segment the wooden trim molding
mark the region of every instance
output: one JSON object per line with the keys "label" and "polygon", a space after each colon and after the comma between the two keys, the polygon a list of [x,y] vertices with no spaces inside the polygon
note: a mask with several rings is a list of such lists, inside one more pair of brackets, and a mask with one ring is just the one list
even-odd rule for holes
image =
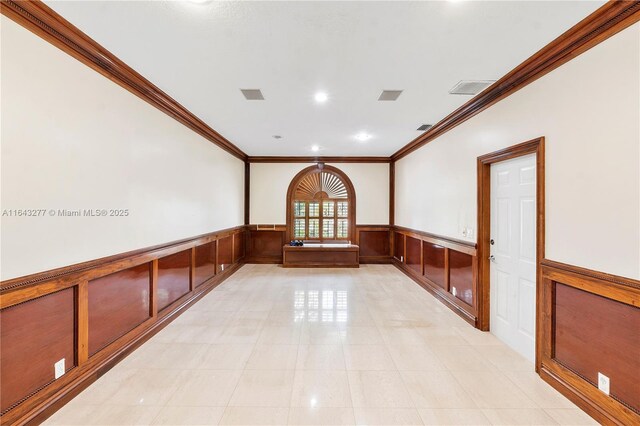
{"label": "wooden trim molding", "polygon": [[391,157],[361,156],[281,156],[249,156],[246,160],[250,163],[316,163],[320,162],[325,163],[391,163]]}
{"label": "wooden trim molding", "polygon": [[1,0],[0,9],[1,13],[83,63],[181,123],[224,150],[244,161],[248,158],[245,153],[232,143],[217,132],[175,100],[65,19],[41,1],[37,0],[22,1],[8,0]]}
{"label": "wooden trim molding", "polygon": [[[192,237],[127,252],[63,267],[6,280],[0,282],[0,294],[3,298],[1,307],[5,306],[5,298],[9,291],[19,287],[30,287],[36,284],[44,284],[55,279],[63,285],[68,281],[73,281],[75,277],[69,278],[73,274],[77,276],[90,271],[95,271],[98,267],[107,271],[107,267],[124,269],[141,263],[145,263],[157,258],[158,254],[167,255],[184,249],[193,245],[197,245],[216,240],[243,230],[245,226],[239,226]],[[40,290],[33,290],[33,298],[47,293]],[[100,272],[90,272],[92,279]]]}
{"label": "wooden trim molding", "polygon": [[419,148],[430,142],[484,110],[492,105],[517,91],[603,41],[640,20],[640,1],[609,1],[507,74],[482,92],[437,123],[427,131],[394,153],[391,157],[391,161],[397,161]]}
{"label": "wooden trim molding", "polygon": [[[540,326],[542,337],[539,364],[539,373],[542,378],[599,422],[608,425],[619,425],[640,424],[640,396],[637,391],[637,385],[640,379],[640,341],[637,337],[637,331],[640,326],[640,281],[616,276],[546,259],[540,261],[542,295],[540,303],[542,312]],[[597,388],[597,375],[599,371],[611,378],[611,392],[608,396]]]}
{"label": "wooden trim molding", "polygon": [[247,160],[245,163],[244,187],[244,224],[249,226],[250,222],[250,164]]}
{"label": "wooden trim molding", "polygon": [[[549,269],[561,270],[571,274],[587,277],[606,282],[623,286],[634,287],[640,290],[640,281],[633,279],[610,274],[605,273],[560,262],[555,261],[548,259],[543,259],[541,262],[541,266]],[[636,305],[640,307],[640,302]]]}
{"label": "wooden trim molding", "polygon": [[469,254],[475,255],[476,251],[476,244],[471,242],[466,241],[427,232],[395,225],[393,229],[398,232],[436,244],[448,247],[455,250]]}
{"label": "wooden trim molding", "polygon": [[389,225],[394,227],[395,223],[395,162],[391,162],[389,168]]}
{"label": "wooden trim molding", "polygon": [[479,328],[484,331],[490,331],[490,265],[489,261],[491,232],[491,165],[495,163],[530,154],[536,154],[536,288],[536,304],[537,308],[536,321],[536,368],[538,372],[539,366],[541,334],[540,323],[543,314],[540,301],[541,295],[541,281],[540,263],[545,254],[545,151],[544,136],[482,156],[477,159],[477,181],[478,265],[478,316]]}
{"label": "wooden trim molding", "polygon": [[[245,226],[232,228],[166,244],[151,247],[2,282],[0,304],[2,323],[3,345],[10,346],[19,342],[19,347],[47,348],[57,335],[68,336],[67,373],[55,380],[53,375],[49,358],[58,353],[47,352],[49,359],[44,359],[37,351],[5,360],[3,351],[3,369],[26,372],[18,382],[2,380],[3,405],[0,420],[2,424],[40,423],[181,313],[243,265],[242,249],[235,257],[232,244],[226,257],[234,257],[234,262],[222,271],[218,271],[215,259],[205,259],[196,264],[195,248],[211,245],[224,238],[241,241],[244,237]],[[59,312],[56,304],[50,303],[62,294],[67,295],[72,315],[66,324],[57,324],[45,334],[16,319],[35,316],[47,318]],[[168,285],[168,289],[185,288],[184,292],[174,292],[175,296],[165,302],[163,309],[159,308],[159,285]],[[168,274],[158,266],[164,261],[172,268],[174,259],[181,262],[182,275]],[[203,283],[196,287],[193,281],[196,267],[200,268]]]}

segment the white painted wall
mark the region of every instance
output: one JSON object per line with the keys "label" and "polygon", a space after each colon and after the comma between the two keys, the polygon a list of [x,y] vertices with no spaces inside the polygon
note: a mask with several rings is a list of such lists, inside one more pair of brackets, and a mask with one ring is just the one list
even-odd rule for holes
{"label": "white painted wall", "polygon": [[3,16],[1,21],[2,51],[1,209],[129,209],[129,217],[52,217],[47,213],[42,217],[1,217],[1,244],[2,280],[240,225],[243,221],[244,163],[223,151],[184,126],[89,68]]}
{"label": "white painted wall", "polygon": [[[286,224],[286,198],[288,187],[296,174],[311,164],[307,163],[252,163],[250,171],[250,224]],[[337,164],[327,163],[343,171],[353,183],[356,194],[356,224],[388,224],[389,198],[389,165],[382,163],[341,163]]]}
{"label": "white painted wall", "polygon": [[553,260],[638,279],[640,274],[640,25],[635,24],[476,116],[396,163],[396,224],[463,240],[462,227],[470,227],[477,231],[476,216],[476,158],[481,155],[541,136],[546,136],[546,257]]}

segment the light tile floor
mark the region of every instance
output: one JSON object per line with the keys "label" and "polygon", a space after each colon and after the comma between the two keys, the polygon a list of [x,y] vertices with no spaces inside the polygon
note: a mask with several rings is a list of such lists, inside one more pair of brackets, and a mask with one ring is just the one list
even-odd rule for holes
{"label": "light tile floor", "polygon": [[340,425],[345,424],[378,425],[478,425],[491,424],[580,425],[595,424],[587,415],[541,380],[530,363],[489,334],[474,329],[391,265],[369,265],[356,269],[285,269],[272,265],[246,265],[45,422],[52,425],[174,425],[261,424]]}

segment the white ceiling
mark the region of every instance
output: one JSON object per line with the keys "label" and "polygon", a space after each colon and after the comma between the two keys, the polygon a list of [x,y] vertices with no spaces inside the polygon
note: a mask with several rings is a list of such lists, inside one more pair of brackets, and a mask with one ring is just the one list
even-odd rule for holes
{"label": "white ceiling", "polygon": [[[447,93],[460,79],[496,80],[600,6],[604,1],[494,2],[267,2],[63,1],[46,1],[48,5],[174,98],[249,155],[314,155],[310,148],[314,143],[322,147],[318,155],[389,155],[419,135],[418,125],[435,123],[472,97],[464,95],[451,95]],[[376,101],[383,89],[403,89],[403,93],[396,102]],[[265,101],[246,101],[241,89],[262,89]],[[321,105],[314,103],[314,93],[321,90],[329,94],[329,101]],[[362,131],[370,133],[373,137],[364,144],[353,136]],[[283,135],[277,141],[272,135]]]}

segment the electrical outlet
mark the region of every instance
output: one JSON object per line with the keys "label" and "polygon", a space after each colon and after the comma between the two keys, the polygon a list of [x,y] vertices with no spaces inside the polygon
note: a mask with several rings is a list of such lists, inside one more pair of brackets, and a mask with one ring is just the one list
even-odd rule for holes
{"label": "electrical outlet", "polygon": [[400,258],[401,262],[405,261],[404,260],[402,255]]}
{"label": "electrical outlet", "polygon": [[471,228],[467,228],[467,235],[465,235],[469,238],[473,238],[474,230]]}
{"label": "electrical outlet", "polygon": [[453,296],[456,296],[457,294],[457,290],[456,288],[452,286],[452,292]]}
{"label": "electrical outlet", "polygon": [[221,271],[224,271],[224,264],[222,264],[221,267]]}
{"label": "electrical outlet", "polygon": [[467,236],[467,232],[468,232],[466,227],[465,226],[462,230],[462,236],[465,237]]}
{"label": "electrical outlet", "polygon": [[63,375],[65,374],[65,359],[63,358],[54,364],[54,371],[55,379],[57,379]]}
{"label": "electrical outlet", "polygon": [[599,372],[598,373],[598,389],[607,395],[611,394],[610,393],[610,381],[609,377],[606,376]]}

